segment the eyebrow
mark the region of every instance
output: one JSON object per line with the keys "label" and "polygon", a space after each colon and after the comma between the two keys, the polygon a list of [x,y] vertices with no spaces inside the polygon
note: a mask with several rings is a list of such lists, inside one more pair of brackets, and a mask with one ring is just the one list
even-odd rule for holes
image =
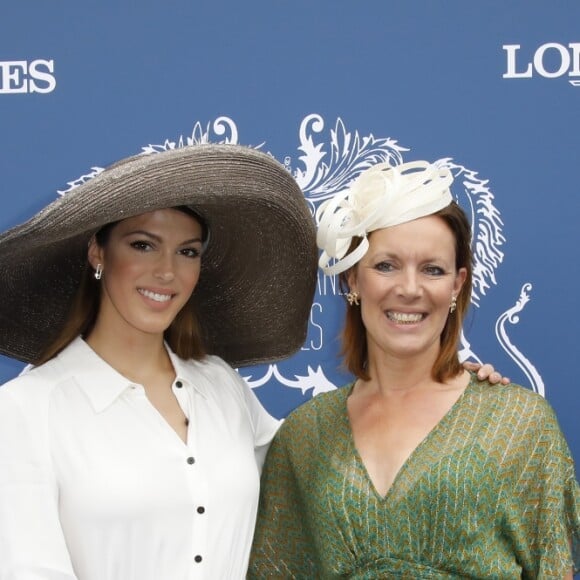
{"label": "eyebrow", "polygon": [[[368,254],[373,261],[378,260],[386,260],[384,259],[393,260],[402,259],[400,253],[396,253],[391,251],[384,251],[378,250],[377,252]],[[446,257],[434,255],[429,255],[428,257],[420,260],[421,263],[447,263]]]}
{"label": "eyebrow", "polygon": [[[134,230],[128,232],[124,234],[124,237],[128,237],[134,235],[142,235],[152,239],[160,243],[164,242],[162,237],[152,233],[145,230]],[[203,242],[202,238],[196,237],[183,241],[178,245],[185,245],[198,242],[201,243]]]}

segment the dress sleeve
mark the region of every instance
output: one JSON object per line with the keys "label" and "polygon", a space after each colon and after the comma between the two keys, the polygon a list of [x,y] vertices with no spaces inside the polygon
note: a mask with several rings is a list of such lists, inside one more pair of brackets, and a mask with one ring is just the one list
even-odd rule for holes
{"label": "dress sleeve", "polygon": [[37,413],[26,408],[10,393],[0,386],[0,579],[5,580],[73,580],[75,577],[58,516],[58,493],[50,462],[46,429],[46,417],[40,418]]}
{"label": "dress sleeve", "polygon": [[519,556],[522,562],[525,578],[562,578],[572,567],[577,573],[580,569],[580,488],[575,475],[574,463],[568,446],[553,411],[547,402],[543,401],[529,421],[535,425],[532,446],[528,444],[526,463],[514,487],[518,490],[513,496],[510,525],[515,532],[514,537],[519,537]]}
{"label": "dress sleeve", "polygon": [[[310,453],[303,445],[301,450],[291,442],[292,430],[303,429],[290,418],[282,425],[269,450],[262,475],[259,510],[248,575],[250,579],[276,578],[295,579],[312,579],[318,577],[315,561],[313,540],[308,523],[305,482],[309,477],[303,473],[309,468],[303,457],[309,457]],[[298,471],[302,472],[301,477],[296,476]]]}

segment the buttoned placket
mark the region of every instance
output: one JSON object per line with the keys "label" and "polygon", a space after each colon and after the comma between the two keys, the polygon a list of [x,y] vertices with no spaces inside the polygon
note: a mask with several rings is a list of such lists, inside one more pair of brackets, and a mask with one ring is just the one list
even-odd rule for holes
{"label": "buttoned placket", "polygon": [[208,527],[207,498],[207,482],[203,475],[203,457],[199,457],[199,448],[197,438],[198,434],[195,414],[198,407],[195,400],[202,396],[190,385],[178,377],[173,384],[173,391],[184,413],[188,419],[187,440],[186,447],[186,477],[192,500],[192,541],[191,550],[192,564],[194,577],[203,577],[208,555],[207,546]]}
{"label": "buttoned placket", "polygon": [[198,453],[199,447],[197,442],[198,436],[195,419],[196,407],[195,398],[203,397],[184,380],[177,378],[172,385],[172,390],[183,412],[188,420],[187,435],[187,443],[183,442],[167,422],[147,398],[143,387],[139,384],[131,384],[130,388],[134,396],[142,397],[152,419],[161,424],[169,445],[173,446],[178,445],[181,458],[181,469],[189,490],[191,501],[191,521],[192,537],[191,548],[192,578],[203,578],[207,560],[208,512],[207,500],[208,496],[208,487],[203,468],[203,458],[201,462]]}

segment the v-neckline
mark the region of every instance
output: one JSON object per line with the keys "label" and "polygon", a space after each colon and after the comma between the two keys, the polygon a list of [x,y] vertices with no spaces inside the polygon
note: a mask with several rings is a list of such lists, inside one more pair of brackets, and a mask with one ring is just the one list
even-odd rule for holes
{"label": "v-neckline", "polygon": [[187,413],[181,408],[182,411],[185,417],[187,432],[185,442],[178,433],[172,426],[166,418],[145,394],[145,398],[150,412],[161,425],[163,430],[172,440],[180,443],[182,447],[188,448],[189,446],[190,433],[189,418]]}
{"label": "v-neckline", "polygon": [[474,382],[474,376],[471,372],[468,384],[458,398],[443,416],[417,445],[405,460],[396,474],[391,484],[383,496],[379,493],[355,444],[354,435],[348,413],[348,400],[354,388],[355,381],[348,388],[343,401],[343,418],[348,435],[348,445],[365,479],[377,500],[381,503],[385,504],[393,493],[393,490],[408,471],[410,466],[414,463],[419,452],[429,444],[437,435],[454,417],[465,399],[468,392],[472,389]]}

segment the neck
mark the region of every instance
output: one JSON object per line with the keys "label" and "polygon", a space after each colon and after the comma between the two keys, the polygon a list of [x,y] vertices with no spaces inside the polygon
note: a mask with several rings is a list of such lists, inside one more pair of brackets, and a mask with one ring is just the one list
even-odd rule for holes
{"label": "neck", "polygon": [[122,375],[132,381],[144,384],[147,377],[172,369],[172,365],[163,342],[163,335],[140,333],[107,332],[97,325],[86,340],[87,344],[104,360]]}
{"label": "neck", "polygon": [[373,384],[377,389],[385,394],[400,392],[409,392],[426,387],[432,387],[436,382],[432,377],[432,370],[439,351],[438,346],[431,351],[421,353],[416,355],[404,356],[389,354],[377,349],[369,348],[369,359],[368,368],[370,379],[369,383]]}

